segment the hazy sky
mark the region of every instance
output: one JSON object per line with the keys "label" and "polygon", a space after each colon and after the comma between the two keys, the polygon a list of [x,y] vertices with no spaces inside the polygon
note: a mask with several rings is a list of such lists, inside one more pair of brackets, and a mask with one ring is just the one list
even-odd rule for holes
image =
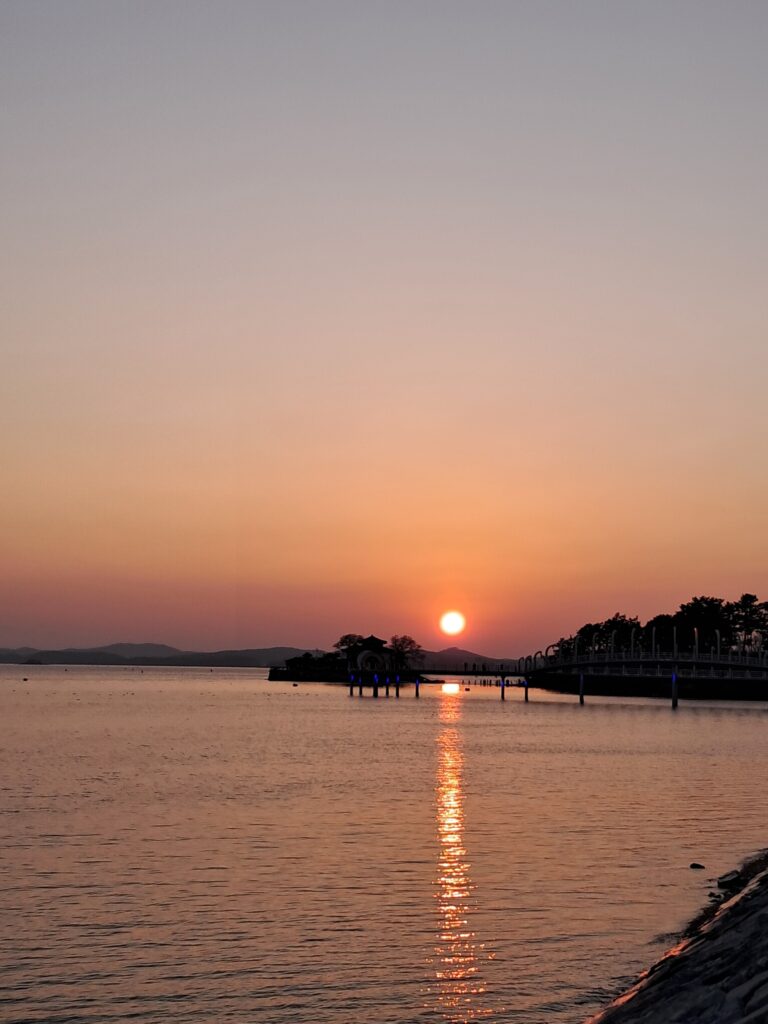
{"label": "hazy sky", "polygon": [[700,593],[768,595],[768,342],[766,309],[768,253],[768,4],[761,2],[545,2],[308,2],[3,0],[0,6],[0,223],[4,256],[0,287],[0,645],[52,645],[158,640],[193,648],[331,643],[343,631],[410,632],[427,647],[443,646],[435,627],[439,611],[459,606],[470,621],[461,645],[499,657],[526,653],[589,621],[621,610],[644,617]]}

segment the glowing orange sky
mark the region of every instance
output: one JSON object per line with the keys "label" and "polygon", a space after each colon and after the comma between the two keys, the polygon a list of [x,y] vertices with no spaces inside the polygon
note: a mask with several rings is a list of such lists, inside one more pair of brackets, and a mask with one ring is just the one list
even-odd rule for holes
{"label": "glowing orange sky", "polygon": [[226,20],[205,3],[95,12],[76,1],[56,8],[8,3],[0,55],[12,149],[0,169],[6,246],[13,256],[2,286],[0,645],[56,645],[151,639],[193,648],[291,644],[327,646],[342,632],[411,633],[427,647],[445,646],[436,624],[444,608],[459,607],[471,621],[460,645],[498,657],[525,653],[616,609],[643,616],[672,608],[695,593],[765,593],[768,580],[764,278],[768,152],[752,126],[764,109],[767,71],[758,46],[768,15],[754,6],[718,13],[695,6],[699,43],[660,5],[605,10],[604,5],[453,8],[306,7],[299,25],[280,4],[231,5]]}

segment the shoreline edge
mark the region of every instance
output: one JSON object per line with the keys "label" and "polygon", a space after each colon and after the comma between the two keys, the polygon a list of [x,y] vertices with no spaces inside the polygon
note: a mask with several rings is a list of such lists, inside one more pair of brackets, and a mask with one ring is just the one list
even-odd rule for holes
{"label": "shoreline edge", "polygon": [[724,900],[704,907],[682,931],[680,940],[609,1005],[587,1019],[583,1024],[766,1024],[768,1020],[768,853],[767,849],[748,857],[737,871],[722,877],[722,881],[731,878]]}

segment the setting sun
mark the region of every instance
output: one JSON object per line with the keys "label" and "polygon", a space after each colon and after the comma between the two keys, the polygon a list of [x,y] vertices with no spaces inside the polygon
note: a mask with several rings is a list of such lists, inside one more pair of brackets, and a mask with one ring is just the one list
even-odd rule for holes
{"label": "setting sun", "polygon": [[465,616],[459,611],[453,610],[445,612],[441,617],[440,622],[440,628],[443,633],[450,636],[458,635],[464,631],[466,624]]}

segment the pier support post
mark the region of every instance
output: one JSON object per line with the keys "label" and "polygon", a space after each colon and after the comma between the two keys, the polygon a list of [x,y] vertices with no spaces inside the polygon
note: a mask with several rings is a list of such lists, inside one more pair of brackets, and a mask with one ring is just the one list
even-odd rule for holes
{"label": "pier support post", "polygon": [[363,687],[362,674],[360,677],[358,690],[358,694],[361,698],[363,695]]}
{"label": "pier support post", "polygon": [[351,698],[354,694],[354,676],[350,676],[349,691],[349,695]]}
{"label": "pier support post", "polygon": [[500,681],[500,692],[501,700],[504,701],[505,699],[505,691],[506,687],[505,683],[505,679],[502,677]]}
{"label": "pier support post", "polygon": [[418,679],[418,677],[415,682],[415,696],[418,700],[419,696],[419,689],[420,683]]}
{"label": "pier support post", "polygon": [[678,707],[678,684],[677,673],[673,671],[672,676],[671,701],[671,705],[674,710]]}
{"label": "pier support post", "polygon": [[579,679],[579,701],[580,705],[584,706],[584,674],[580,672]]}
{"label": "pier support post", "polygon": [[390,696],[390,682],[388,677],[387,676],[385,687],[385,696],[388,697]]}
{"label": "pier support post", "polygon": [[526,703],[529,702],[529,682],[526,676],[524,679],[524,699]]}

